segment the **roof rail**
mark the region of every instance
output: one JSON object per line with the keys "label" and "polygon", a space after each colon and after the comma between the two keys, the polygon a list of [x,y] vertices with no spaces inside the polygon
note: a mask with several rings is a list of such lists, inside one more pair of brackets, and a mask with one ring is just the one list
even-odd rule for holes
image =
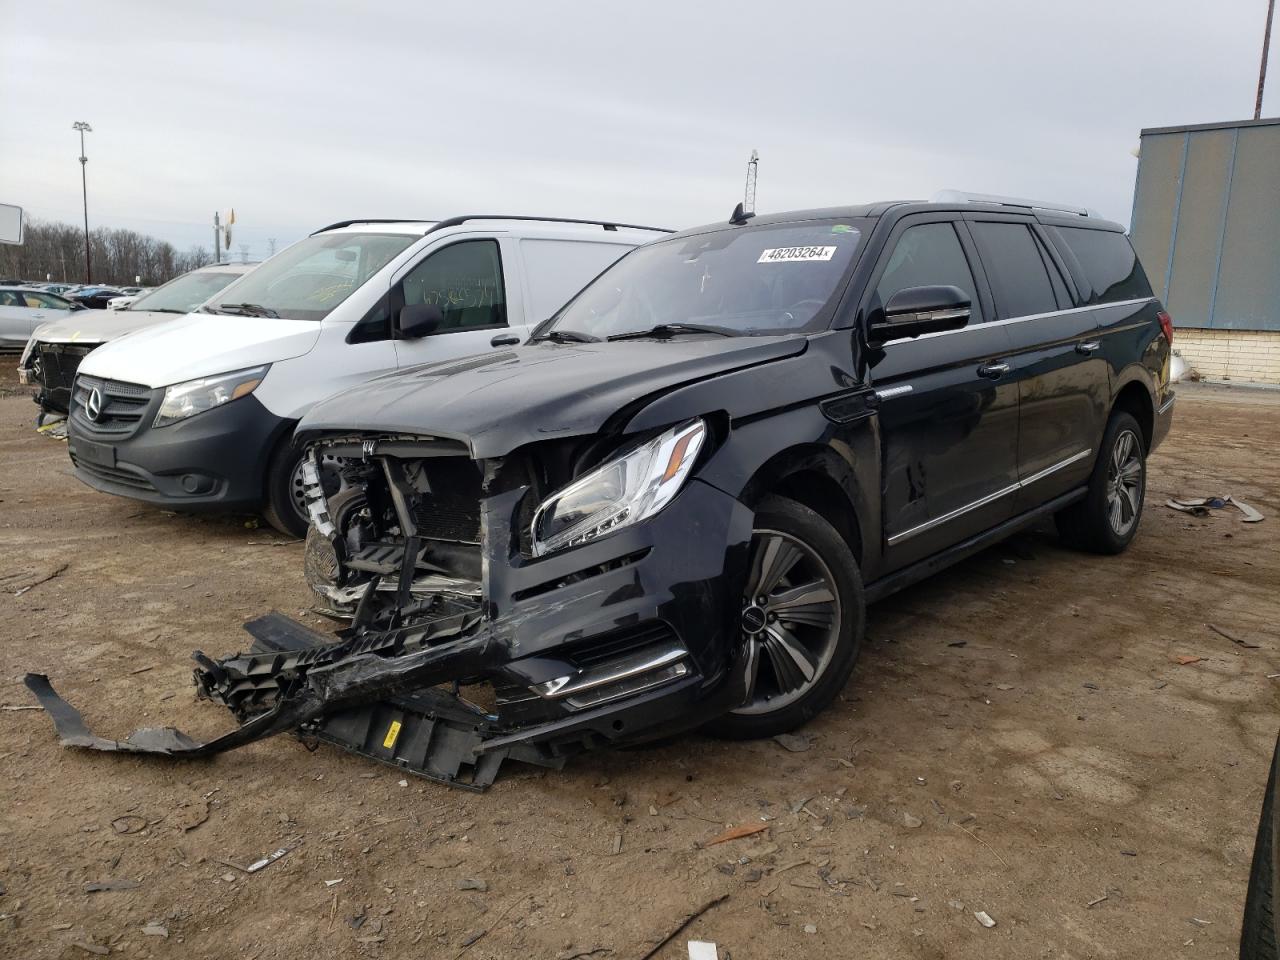
{"label": "roof rail", "polygon": [[[591,225],[601,226],[605,231],[615,231],[621,228],[667,233],[675,233],[671,229],[617,222],[566,218],[513,215],[464,215],[436,222],[424,232],[424,235],[475,220],[504,220]],[[312,236],[328,231],[363,223],[380,224],[431,222],[430,220],[375,218],[358,218],[334,223],[313,232]]]}
{"label": "roof rail", "polygon": [[1048,202],[1022,198],[968,192],[949,189],[937,191],[930,199],[932,203],[983,203],[1065,213],[1083,217],[1098,217],[1096,212],[1082,206]]}
{"label": "roof rail", "polygon": [[328,231],[342,228],[362,223],[379,224],[409,223],[418,222],[431,222],[427,220],[396,218],[359,218],[332,223],[313,232],[312,236]]}
{"label": "roof rail", "polygon": [[590,225],[600,226],[607,231],[615,231],[621,228],[667,233],[676,232],[671,229],[617,222],[568,218],[513,215],[463,215],[436,222],[426,233],[434,232],[475,220],[502,220]]}

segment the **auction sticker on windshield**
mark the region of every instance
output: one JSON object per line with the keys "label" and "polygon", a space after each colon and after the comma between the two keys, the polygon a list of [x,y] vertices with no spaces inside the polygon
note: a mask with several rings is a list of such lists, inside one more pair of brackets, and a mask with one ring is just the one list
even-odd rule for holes
{"label": "auction sticker on windshield", "polygon": [[837,250],[837,246],[800,246],[796,247],[774,248],[763,250],[756,263],[830,261]]}

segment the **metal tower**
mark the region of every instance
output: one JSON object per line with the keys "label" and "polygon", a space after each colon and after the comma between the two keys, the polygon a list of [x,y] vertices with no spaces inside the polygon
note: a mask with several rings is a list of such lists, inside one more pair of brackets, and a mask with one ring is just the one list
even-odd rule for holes
{"label": "metal tower", "polygon": [[743,204],[744,212],[750,214],[754,212],[756,197],[756,189],[759,157],[758,151],[753,149],[748,162]]}

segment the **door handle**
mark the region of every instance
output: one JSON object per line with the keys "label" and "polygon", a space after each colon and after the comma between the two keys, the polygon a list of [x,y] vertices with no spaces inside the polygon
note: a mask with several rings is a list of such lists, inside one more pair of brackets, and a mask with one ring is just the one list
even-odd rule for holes
{"label": "door handle", "polygon": [[1077,353],[1088,355],[1099,349],[1101,345],[1099,341],[1087,341],[1076,344],[1075,349]]}
{"label": "door handle", "polygon": [[977,370],[978,376],[994,380],[998,379],[1009,372],[1011,368],[1007,362],[1001,361],[993,361],[980,366]]}
{"label": "door handle", "polygon": [[519,345],[521,341],[518,336],[510,334],[500,334],[494,336],[489,343],[494,347]]}

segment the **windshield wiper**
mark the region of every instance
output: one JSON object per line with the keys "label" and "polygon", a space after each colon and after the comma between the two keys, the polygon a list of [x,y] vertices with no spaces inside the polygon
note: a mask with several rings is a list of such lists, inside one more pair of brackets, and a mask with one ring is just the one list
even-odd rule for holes
{"label": "windshield wiper", "polygon": [[609,341],[650,338],[669,338],[683,334],[712,334],[722,336],[736,336],[736,331],[721,327],[706,325],[678,323],[662,323],[648,329],[632,331],[613,335],[605,338]]}
{"label": "windshield wiper", "polygon": [[[186,314],[188,311],[181,310],[173,308],[153,308],[144,312],[155,312],[179,314]],[[131,307],[127,307],[123,309],[131,309]]]}
{"label": "windshield wiper", "polygon": [[537,338],[537,340],[549,340],[556,343],[585,343],[600,342],[600,338],[592,335],[572,330],[553,329],[549,332]]}
{"label": "windshield wiper", "polygon": [[219,305],[222,310],[227,312],[236,311],[243,315],[268,318],[279,318],[278,313],[261,305],[249,303],[224,303]]}

